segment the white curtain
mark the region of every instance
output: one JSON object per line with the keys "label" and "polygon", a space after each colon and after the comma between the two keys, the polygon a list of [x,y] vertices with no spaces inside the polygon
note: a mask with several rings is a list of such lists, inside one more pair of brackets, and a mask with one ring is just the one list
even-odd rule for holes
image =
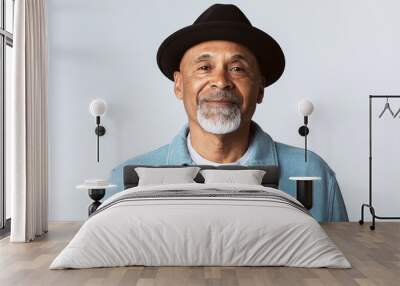
{"label": "white curtain", "polygon": [[10,242],[26,242],[30,241],[46,232],[48,228],[48,170],[47,107],[48,89],[47,85],[48,71],[47,30],[46,0],[16,0],[14,10],[14,42],[13,53],[14,57],[13,84],[9,103],[10,109],[6,111],[6,137],[10,136],[8,142],[9,160],[5,162],[9,168],[8,176],[11,195],[11,229]]}

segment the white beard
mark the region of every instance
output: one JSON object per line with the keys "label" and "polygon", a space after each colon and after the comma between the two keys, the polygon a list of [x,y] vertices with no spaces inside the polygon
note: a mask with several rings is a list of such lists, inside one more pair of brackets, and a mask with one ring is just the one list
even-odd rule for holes
{"label": "white beard", "polygon": [[240,125],[241,121],[241,115],[240,108],[236,105],[231,106],[227,107],[215,107],[207,108],[205,107],[206,103],[200,103],[197,109],[197,119],[201,127],[208,132],[215,134],[226,134],[234,131],[238,129]]}

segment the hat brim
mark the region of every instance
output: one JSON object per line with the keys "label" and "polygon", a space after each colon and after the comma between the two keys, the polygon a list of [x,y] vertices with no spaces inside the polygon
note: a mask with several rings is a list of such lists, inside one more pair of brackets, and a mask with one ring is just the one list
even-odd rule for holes
{"label": "hat brim", "polygon": [[270,85],[279,79],[284,70],[285,64],[284,54],[278,43],[270,36],[263,31],[255,27],[238,23],[224,22],[211,22],[198,24],[185,27],[172,34],[162,42],[157,53],[157,64],[164,75],[171,80],[174,80],[173,75],[174,71],[178,71],[181,59],[186,51],[191,47],[204,41],[219,40],[223,40],[236,42],[245,46],[256,56],[262,74],[265,78],[265,87]]}

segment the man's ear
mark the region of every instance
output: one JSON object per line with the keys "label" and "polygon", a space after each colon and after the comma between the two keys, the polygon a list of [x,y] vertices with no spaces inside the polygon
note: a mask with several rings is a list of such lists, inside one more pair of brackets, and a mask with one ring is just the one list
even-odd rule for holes
{"label": "man's ear", "polygon": [[182,76],[180,72],[181,71],[175,71],[173,75],[174,75],[174,91],[175,95],[179,100],[183,100],[183,94],[182,89],[183,91],[182,84]]}
{"label": "man's ear", "polygon": [[257,99],[257,103],[260,104],[261,104],[264,96],[264,91],[265,81],[265,77],[261,76],[260,83],[259,91]]}

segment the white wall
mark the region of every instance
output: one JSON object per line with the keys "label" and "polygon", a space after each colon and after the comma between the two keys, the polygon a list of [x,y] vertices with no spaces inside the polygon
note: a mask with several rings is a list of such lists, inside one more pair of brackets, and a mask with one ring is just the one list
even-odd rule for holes
{"label": "white wall", "polygon": [[[184,26],[191,24],[214,1],[174,1],[48,0],[50,70],[49,83],[49,117],[50,169],[49,220],[84,220],[90,200],[85,191],[76,191],[75,186],[87,178],[101,177],[106,178],[113,167],[122,161],[170,142],[187,119],[181,102],[174,97],[171,82],[164,77],[158,69],[155,58],[158,46],[171,33]],[[310,118],[311,135],[309,139],[310,149],[321,155],[336,173],[351,220],[359,220],[360,205],[368,199],[368,94],[400,94],[400,20],[398,16],[400,1],[320,1],[316,0],[300,1],[246,1],[231,1],[238,5],[254,25],[266,31],[280,43],[286,55],[286,70],[279,81],[266,89],[264,103],[258,106],[254,118],[275,140],[302,147],[303,140],[296,131],[303,121],[296,111],[296,102],[303,97],[309,97],[315,104],[315,111]],[[374,179],[376,208],[379,215],[399,215],[400,192],[398,188],[400,119],[374,120],[374,154],[377,158]],[[108,133],[101,139],[101,163],[96,162],[94,120],[88,112],[88,103],[95,97],[104,98],[109,104],[109,111],[103,121]],[[385,103],[377,102],[374,112],[376,118]],[[400,104],[392,102],[396,110]]]}

